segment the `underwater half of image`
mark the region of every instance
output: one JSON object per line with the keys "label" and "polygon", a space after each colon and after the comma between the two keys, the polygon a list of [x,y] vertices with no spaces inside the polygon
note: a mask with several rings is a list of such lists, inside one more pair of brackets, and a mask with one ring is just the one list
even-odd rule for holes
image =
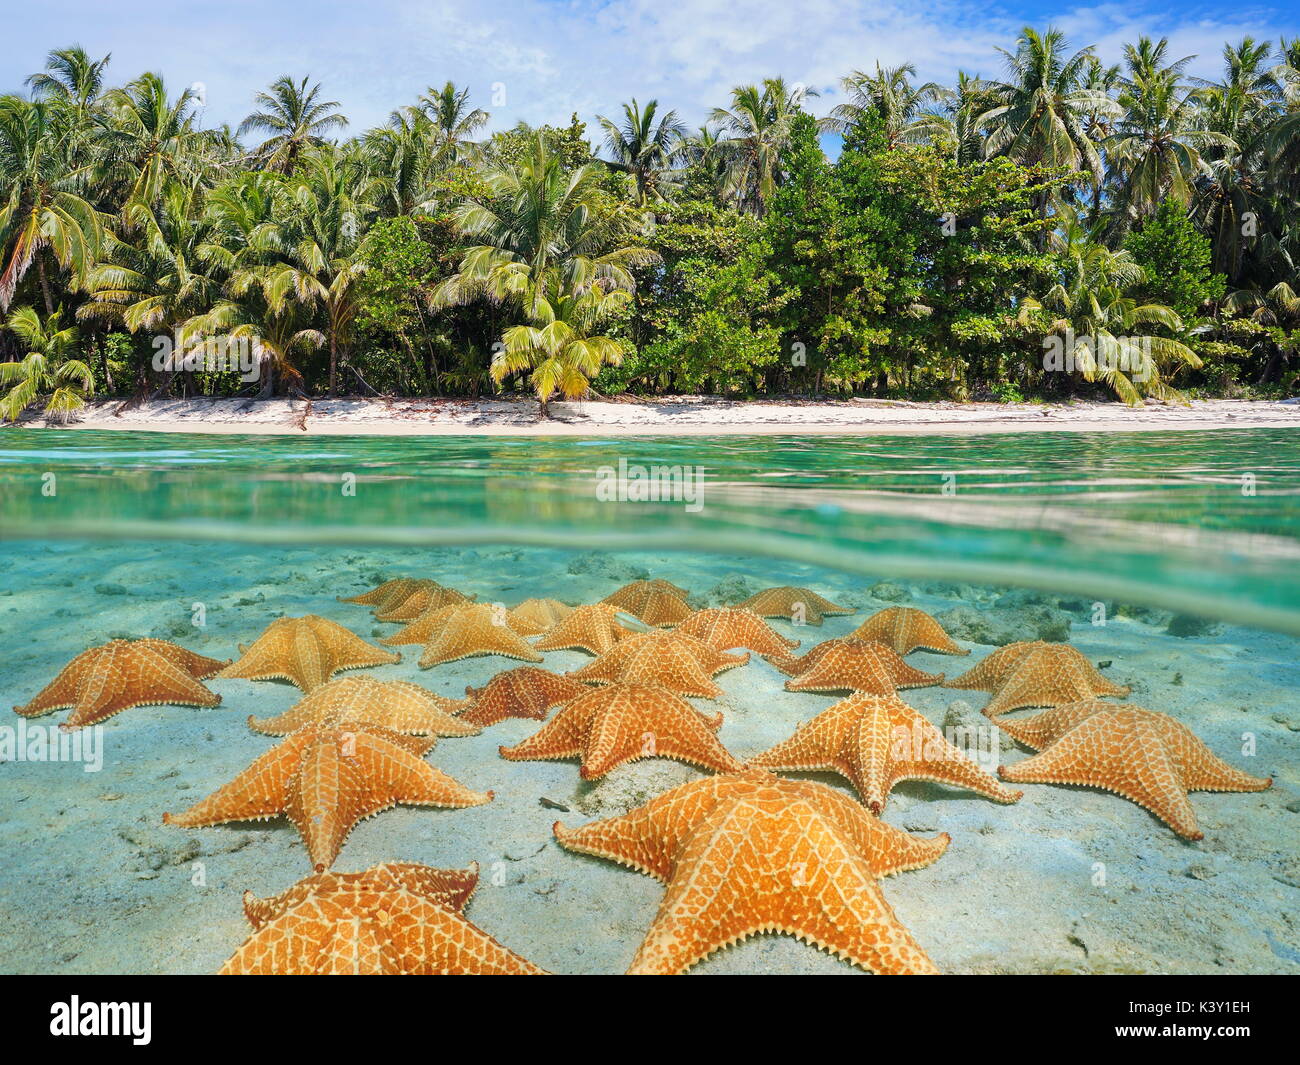
{"label": "underwater half of image", "polygon": [[[0,929],[0,953],[17,972],[369,971],[831,973],[1296,972],[1300,753],[1294,552],[1299,471],[1285,434],[1192,436],[636,441],[410,441],[8,434],[0,460],[6,538],[0,542],[0,619],[11,646],[1,673],[0,782],[0,900],[28,918]],[[312,940],[321,912],[366,935]]]}

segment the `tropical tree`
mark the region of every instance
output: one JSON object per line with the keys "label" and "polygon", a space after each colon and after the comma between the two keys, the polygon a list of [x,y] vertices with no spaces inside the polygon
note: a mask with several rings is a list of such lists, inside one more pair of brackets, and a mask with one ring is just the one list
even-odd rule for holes
{"label": "tropical tree", "polygon": [[93,264],[102,239],[103,226],[96,210],[80,195],[85,171],[68,160],[54,134],[51,105],[44,100],[28,101],[14,95],[0,97],[0,310],[6,310],[29,268],[35,264],[47,315],[55,312],[52,284],[46,265],[47,251],[58,266],[71,272],[74,279],[81,279]]}
{"label": "tropical tree", "polygon": [[802,87],[788,88],[782,78],[764,80],[761,86],[743,85],[732,89],[731,108],[716,108],[711,119],[721,133],[717,148],[726,163],[726,182],[723,193],[743,211],[762,215],[769,197],[782,180],[781,155],[790,142],[793,120],[802,110],[803,98],[818,94]]}
{"label": "tropical tree", "polygon": [[902,143],[917,143],[929,140],[946,128],[942,118],[928,109],[949,99],[952,93],[935,82],[927,82],[918,86],[911,84],[917,69],[910,63],[890,68],[882,67],[878,61],[872,75],[856,70],[839,83],[849,99],[833,108],[824,128],[845,134],[862,125],[865,115],[872,114],[879,118],[889,148]]}
{"label": "tropical tree", "polygon": [[674,111],[669,111],[655,121],[659,101],[651,99],[643,110],[634,97],[630,104],[624,104],[622,126],[603,116],[597,116],[606,134],[606,145],[612,159],[608,164],[613,169],[631,175],[636,183],[638,203],[643,206],[649,201],[663,198],[665,176],[672,164],[687,130]]}
{"label": "tropical tree", "polygon": [[436,147],[452,162],[459,160],[473,145],[472,136],[490,119],[487,111],[469,106],[469,89],[459,89],[449,79],[440,89],[430,88],[420,97],[417,108],[429,121]]}
{"label": "tropical tree", "polygon": [[77,342],[76,326],[64,326],[60,311],[53,312],[43,323],[32,306],[15,308],[4,324],[13,332],[26,352],[23,360],[0,363],[0,386],[9,389],[0,400],[0,418],[15,423],[26,408],[43,396],[47,397],[44,408],[45,416],[57,416],[65,425],[71,413],[85,405],[85,394],[94,388],[93,374],[85,362],[67,356]]}
{"label": "tropical tree", "polygon": [[288,76],[282,76],[272,83],[268,90],[257,94],[254,101],[258,109],[247,115],[238,128],[239,137],[251,132],[262,132],[269,135],[256,151],[263,166],[284,174],[292,174],[304,149],[323,144],[328,134],[346,128],[348,121],[339,111],[339,102],[321,99],[321,84],[310,84],[307,76],[296,82]]}

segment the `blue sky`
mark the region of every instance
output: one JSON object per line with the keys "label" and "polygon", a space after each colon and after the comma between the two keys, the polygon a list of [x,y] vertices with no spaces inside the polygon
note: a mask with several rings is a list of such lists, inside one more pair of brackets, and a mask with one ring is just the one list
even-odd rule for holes
{"label": "blue sky", "polygon": [[[146,69],[157,70],[176,88],[202,82],[206,90],[206,123],[237,122],[250,110],[251,94],[282,73],[319,79],[359,130],[382,122],[393,107],[450,78],[471,88],[476,103],[493,112],[496,128],[519,121],[564,123],[572,111],[591,122],[596,113],[613,115],[623,99],[657,97],[694,126],[726,100],[730,86],[776,74],[823,91],[815,110],[832,107],[837,79],[852,69],[912,60],[923,78],[950,80],[958,68],[992,77],[1002,72],[996,46],[1011,47],[1020,25],[1059,26],[1075,46],[1095,44],[1104,59],[1118,60],[1122,44],[1144,33],[1170,37],[1175,55],[1198,54],[1189,73],[1213,77],[1225,40],[1300,34],[1300,7],[1277,3],[1205,4],[1107,3],[1096,4],[984,3],[965,0],[608,0],[355,0],[307,4],[280,0],[137,1],[111,6],[84,0],[3,0],[8,36],[0,53],[0,91],[18,90],[51,48],[78,42],[95,56],[112,52],[111,76],[117,82]],[[492,106],[493,89],[505,104]]]}

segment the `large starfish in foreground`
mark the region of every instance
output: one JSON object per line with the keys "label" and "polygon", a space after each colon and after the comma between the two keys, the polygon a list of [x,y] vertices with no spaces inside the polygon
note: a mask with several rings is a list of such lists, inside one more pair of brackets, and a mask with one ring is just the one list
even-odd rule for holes
{"label": "large starfish in foreground", "polygon": [[793,736],[747,762],[750,766],[772,770],[832,770],[848,778],[870,810],[879,815],[896,783],[906,780],[927,780],[973,790],[1003,803],[1013,803],[1023,794],[1006,788],[946,739],[939,729],[895,695],[875,695],[857,691],[799,727]]}
{"label": "large starfish in foreground", "polygon": [[1112,683],[1099,673],[1078,650],[1068,645],[1038,641],[1026,641],[1007,645],[994,652],[965,673],[947,682],[945,686],[956,689],[989,691],[995,694],[981,712],[991,718],[1017,708],[1050,706],[1104,695],[1127,696],[1131,688]]}
{"label": "large starfish in foreground", "polygon": [[999,767],[999,774],[1007,781],[1085,785],[1112,791],[1146,808],[1185,839],[1198,840],[1204,838],[1187,795],[1188,791],[1255,792],[1272,786],[1272,779],[1253,777],[1221,760],[1183,724],[1168,715],[1138,707],[1089,699],[1058,706],[1022,720],[998,719],[997,724],[1016,739],[1041,752],[1012,765]]}
{"label": "large starfish in foreground", "polygon": [[401,655],[375,647],[336,623],[315,615],[308,615],[300,618],[280,618],[272,622],[250,646],[240,645],[241,658],[218,673],[219,678],[237,678],[261,680],[280,679],[288,681],[308,693],[332,678],[335,673],[351,669],[401,662]]}
{"label": "large starfish in foreground", "polygon": [[738,605],[741,609],[747,609],[762,617],[781,617],[795,624],[822,625],[824,616],[855,613],[855,608],[839,606],[807,589],[793,586],[780,586],[763,590]]}
{"label": "large starfish in foreground", "polygon": [[534,645],[538,650],[549,651],[578,648],[596,655],[602,654],[621,640],[633,634],[635,630],[628,627],[619,620],[619,615],[627,613],[608,603],[596,603],[577,607]]}
{"label": "large starfish in foreground", "polygon": [[356,873],[323,872],[309,876],[278,896],[260,899],[245,891],[244,910],[254,932],[219,971],[224,975],[539,975],[544,972],[500,944],[462,916],[478,881],[477,863],[464,870],[442,870],[412,863],[387,863]]}
{"label": "large starfish in foreground", "polygon": [[795,936],[875,973],[936,973],[933,962],[896,918],[876,883],[879,877],[928,865],[942,854],[950,841],[946,833],[928,840],[913,837],[880,821],[851,799],[820,783],[779,779],[763,771],[751,770],[691,782],[672,789],[625,815],[571,829],[554,824],[556,839],[567,849],[614,860],[667,883],[665,897],[628,971],[637,974],[679,974],[716,950],[758,933],[776,932]]}
{"label": "large starfish in foreground", "polygon": [[692,611],[686,600],[688,592],[664,580],[635,580],[605,598],[602,602],[618,607],[651,626],[667,626],[675,624],[689,616]]}
{"label": "large starfish in foreground", "polygon": [[716,650],[743,648],[765,655],[782,655],[799,646],[800,641],[783,637],[757,615],[748,610],[732,608],[707,608],[693,613],[674,628],[673,632],[698,638]]}
{"label": "large starfish in foreground", "polygon": [[657,631],[628,637],[587,665],[569,674],[573,679],[589,683],[626,683],[661,687],[679,694],[715,698],[723,692],[711,678],[720,672],[747,663],[749,655],[734,655],[714,650],[701,641],[678,633]]}
{"label": "large starfish in foreground", "polygon": [[72,712],[60,728],[70,730],[95,724],[134,706],[167,704],[210,707],[220,704],[222,698],[199,682],[228,666],[228,660],[211,659],[164,640],[147,638],[134,641],[114,640],[83,652],[72,659],[44,689],[25,705],[13,707],[16,713],[30,718],[70,707]]}
{"label": "large starfish in foreground", "polygon": [[510,717],[544,720],[551,707],[569,700],[589,690],[586,686],[568,677],[529,665],[497,674],[483,688],[466,687],[466,694],[472,704],[462,715],[462,720],[481,727],[489,726]]}
{"label": "large starfish in foreground", "polygon": [[282,714],[264,720],[249,716],[248,723],[253,730],[266,734],[282,736],[305,726],[344,726],[349,723],[374,724],[405,734],[454,737],[477,734],[480,730],[453,715],[469,707],[470,700],[454,700],[441,697],[414,683],[403,681],[381,681],[370,677],[355,676],[338,678],[316,689]]}
{"label": "large starfish in foreground", "polygon": [[957,645],[934,618],[926,612],[916,608],[895,606],[883,609],[864,621],[851,635],[859,638],[876,640],[885,644],[901,656],[920,649],[942,654],[967,655],[971,652]]}
{"label": "large starfish in foreground", "polygon": [[199,827],[246,820],[263,820],[284,814],[294,824],[306,845],[313,868],[320,871],[331,865],[356,822],[399,803],[460,808],[488,803],[494,794],[474,792],[420,759],[435,741],[402,735],[378,726],[358,724],[341,728],[303,727],[257,759],[226,785],[180,814],[163,814],[164,823],[186,827]]}
{"label": "large starfish in foreground", "polygon": [[846,637],[824,641],[797,658],[772,656],[768,660],[779,669],[793,677],[783,685],[789,691],[866,691],[878,694],[889,694],[898,689],[929,686],[942,683],[944,674],[928,674],[911,666],[890,648],[877,641]]}
{"label": "large starfish in foreground", "polygon": [[552,719],[536,733],[513,747],[499,747],[500,756],[510,760],[581,759],[580,776],[585,780],[596,779],[624,764],[645,757],[667,757],[719,772],[730,772],[743,767],[720,743],[715,734],[722,722],[722,715],[706,716],[676,695],[663,689],[630,684],[614,684],[591,691],[564,704]]}

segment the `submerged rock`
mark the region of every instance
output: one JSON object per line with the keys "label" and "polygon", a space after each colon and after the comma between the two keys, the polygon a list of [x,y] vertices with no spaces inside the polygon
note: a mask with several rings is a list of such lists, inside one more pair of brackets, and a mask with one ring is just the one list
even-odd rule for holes
{"label": "submerged rock", "polygon": [[621,582],[649,579],[649,573],[646,568],[621,559],[617,559],[606,553],[593,551],[576,556],[570,562],[567,568],[568,574],[589,574]]}
{"label": "submerged rock", "polygon": [[888,602],[902,602],[912,599],[912,594],[908,589],[896,582],[890,581],[881,581],[871,586],[867,591],[873,598]]}
{"label": "submerged rock", "polygon": [[1013,608],[996,607],[980,610],[962,605],[935,615],[938,622],[952,637],[982,644],[1000,646],[1019,641],[1043,640],[1051,642],[1068,642],[1072,621],[1070,615],[1052,606],[1021,606]]}
{"label": "submerged rock", "polygon": [[1206,637],[1220,634],[1223,630],[1223,625],[1211,619],[1189,614],[1176,614],[1169,621],[1165,631],[1170,635],[1182,638]]}

